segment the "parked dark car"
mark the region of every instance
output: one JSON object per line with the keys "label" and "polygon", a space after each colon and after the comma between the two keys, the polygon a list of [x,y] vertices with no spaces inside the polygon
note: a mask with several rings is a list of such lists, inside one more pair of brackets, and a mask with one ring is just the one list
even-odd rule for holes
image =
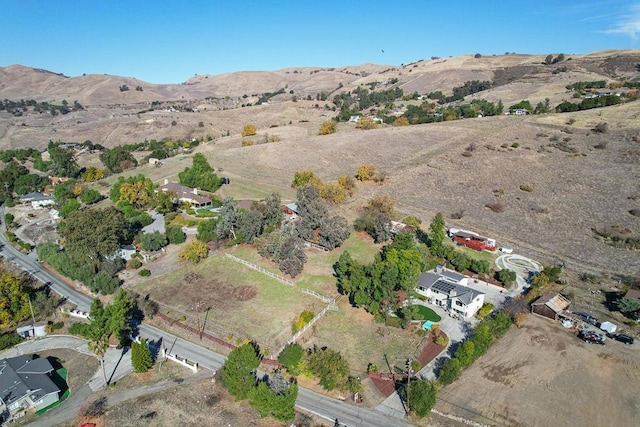
{"label": "parked dark car", "polygon": [[598,326],[600,322],[595,318],[588,313],[582,312],[576,312],[572,313],[574,314],[580,318],[584,321],[595,326]]}
{"label": "parked dark car", "polygon": [[624,334],[613,334],[612,333],[611,338],[621,342],[628,345],[632,345],[634,342],[634,338],[628,335]]}

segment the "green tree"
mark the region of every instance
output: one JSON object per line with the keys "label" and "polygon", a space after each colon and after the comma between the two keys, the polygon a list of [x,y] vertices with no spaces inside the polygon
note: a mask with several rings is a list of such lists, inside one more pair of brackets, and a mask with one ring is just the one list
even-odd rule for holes
{"label": "green tree", "polygon": [[131,360],[134,372],[139,373],[143,373],[148,371],[153,365],[153,361],[150,349],[145,339],[141,339],[140,343],[133,341],[131,348]]}
{"label": "green tree", "polygon": [[59,230],[61,235],[65,240],[65,249],[72,258],[86,260],[96,268],[102,259],[113,254],[120,244],[127,244],[131,242],[131,233],[128,222],[124,218],[123,214],[114,207],[103,209],[95,209],[72,212],[60,226]]}
{"label": "green tree", "polygon": [[247,124],[242,128],[241,133],[241,135],[242,137],[251,136],[255,135],[257,131],[256,126],[255,126],[252,124]]}
{"label": "green tree", "polygon": [[154,233],[144,233],[140,236],[139,241],[141,246],[144,250],[151,251],[157,251],[168,244],[168,240],[165,234],[163,234],[156,230]]}
{"label": "green tree", "polygon": [[186,235],[180,228],[176,227],[167,227],[166,230],[166,236],[170,244],[180,244],[185,242],[186,240]]}
{"label": "green tree", "polygon": [[76,198],[72,198],[65,200],[62,204],[59,209],[59,213],[60,217],[65,218],[69,217],[72,213],[78,211],[80,208],[80,204]]}
{"label": "green tree", "polygon": [[80,196],[80,199],[83,203],[88,204],[92,204],[97,202],[101,200],[102,199],[102,195],[96,190],[92,189],[85,189]]}
{"label": "green tree", "polygon": [[640,302],[635,299],[623,297],[618,300],[616,304],[617,304],[619,310],[626,316],[635,319],[640,316]]}
{"label": "green tree", "polygon": [[220,210],[217,224],[216,225],[216,233],[219,239],[231,239],[235,240],[238,238],[236,231],[240,229],[242,218],[242,213],[238,207],[236,201],[230,197],[226,197]]}
{"label": "green tree", "polygon": [[514,271],[507,269],[503,269],[497,272],[497,279],[501,282],[506,285],[508,285],[516,281],[516,274]]}
{"label": "green tree", "polygon": [[450,358],[445,361],[439,371],[438,376],[438,381],[442,384],[447,385],[453,383],[458,377],[462,369],[459,361],[455,358]]}
{"label": "green tree", "polygon": [[312,184],[319,181],[319,179],[312,170],[299,170],[294,173],[294,177],[290,187],[297,188],[304,187],[305,185]]}
{"label": "green tree", "polygon": [[178,174],[180,184],[193,188],[199,188],[206,191],[215,192],[222,184],[222,179],[216,175],[213,168],[211,167],[203,154],[199,153],[194,155],[192,167],[188,167],[182,172]]}
{"label": "green tree", "polygon": [[55,146],[48,149],[49,154],[53,165],[52,173],[58,176],[75,177],[80,173],[80,168],[74,160],[75,152],[71,149],[63,148],[59,146]]}
{"label": "green tree", "polygon": [[18,276],[6,272],[0,273],[0,329],[5,329],[27,318],[30,314],[29,301],[29,294]]}
{"label": "green tree", "polygon": [[205,242],[209,242],[217,239],[217,234],[216,232],[218,220],[214,218],[210,218],[212,219],[207,219],[198,223],[197,230],[196,238],[201,241]]}
{"label": "green tree", "polygon": [[231,351],[222,369],[221,376],[224,387],[237,399],[246,399],[254,386],[256,381],[255,371],[260,363],[260,357],[258,349],[254,343],[247,343]]}
{"label": "green tree", "polygon": [[431,253],[435,256],[440,258],[444,256],[444,241],[446,237],[446,233],[444,217],[441,213],[437,213],[430,225],[428,234]]}
{"label": "green tree", "polygon": [[287,370],[291,375],[296,376],[299,374],[299,366],[302,359],[304,353],[303,349],[298,343],[292,343],[287,345],[278,356],[278,360]]}
{"label": "green tree", "polygon": [[240,226],[242,235],[244,241],[248,243],[253,243],[255,238],[262,234],[264,223],[263,215],[260,212],[253,210],[245,212],[242,218]]}
{"label": "green tree", "polygon": [[336,132],[336,124],[333,120],[329,120],[322,123],[319,130],[318,135],[326,135],[331,134]]}
{"label": "green tree", "polygon": [[314,346],[314,348],[308,352],[305,359],[307,367],[312,375],[319,377],[319,383],[325,390],[330,391],[337,388],[343,390],[347,387],[349,375],[349,366],[347,360],[338,352],[329,348],[319,348]]}
{"label": "green tree", "polygon": [[154,204],[156,212],[163,214],[166,214],[175,211],[175,206],[173,201],[175,198],[175,194],[170,192],[163,191],[159,191],[154,194]]}
{"label": "green tree", "polygon": [[409,397],[409,409],[414,412],[421,418],[429,415],[431,411],[435,406],[437,399],[438,387],[436,383],[432,381],[414,380],[402,391],[406,402],[407,394]]}
{"label": "green tree", "polygon": [[134,156],[128,150],[121,146],[118,146],[114,148],[103,151],[99,157],[101,161],[108,170],[113,173],[120,173],[125,170],[134,167],[138,165],[138,163]]}

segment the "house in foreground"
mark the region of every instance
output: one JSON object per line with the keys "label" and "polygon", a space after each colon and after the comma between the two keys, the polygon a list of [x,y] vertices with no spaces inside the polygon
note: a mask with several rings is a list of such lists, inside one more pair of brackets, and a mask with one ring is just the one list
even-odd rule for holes
{"label": "house in foreground", "polygon": [[434,271],[425,272],[420,275],[416,291],[426,297],[428,302],[442,308],[454,316],[464,319],[468,319],[475,315],[484,303],[485,294],[468,287],[468,277],[458,273],[446,270],[439,265]]}
{"label": "house in foreground", "polygon": [[31,409],[37,411],[57,402],[60,398],[61,390],[52,379],[52,375],[56,375],[50,362],[45,358],[33,359],[31,355],[24,355],[0,360],[0,411],[5,419],[22,416]]}

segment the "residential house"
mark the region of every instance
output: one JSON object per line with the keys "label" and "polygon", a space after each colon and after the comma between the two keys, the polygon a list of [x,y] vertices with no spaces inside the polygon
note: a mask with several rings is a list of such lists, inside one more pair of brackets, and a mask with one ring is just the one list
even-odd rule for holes
{"label": "residential house", "polygon": [[124,245],[119,247],[116,251],[115,256],[123,259],[126,261],[130,261],[137,251],[135,247],[132,245]]}
{"label": "residential house", "polygon": [[199,195],[198,189],[192,188],[194,189],[175,183],[171,183],[165,178],[164,184],[157,189],[156,192],[160,191],[174,193],[178,202],[185,202],[191,204],[193,207],[198,208],[209,206],[212,204],[211,198]]}
{"label": "residential house", "polygon": [[35,324],[30,324],[20,327],[16,328],[16,333],[23,338],[26,339],[34,337],[43,337],[47,335],[46,328],[46,322],[39,322]]}
{"label": "residential house", "polygon": [[624,298],[626,298],[634,300],[640,303],[640,290],[634,289],[629,289],[625,295]]}
{"label": "residential house", "polygon": [[467,286],[468,282],[468,278],[461,274],[444,269],[442,266],[438,266],[434,271],[426,272],[420,276],[416,290],[418,293],[427,297],[428,302],[444,309],[452,315],[464,319],[470,319],[481,308],[484,303],[484,298],[485,294]]}
{"label": "residential house", "polygon": [[0,411],[4,414],[8,413],[11,418],[20,416],[32,409],[37,410],[43,409],[59,400],[61,390],[51,377],[55,375],[53,367],[47,358],[32,359],[32,355],[24,355],[0,360]]}
{"label": "residential house", "polygon": [[48,196],[40,192],[33,192],[20,196],[19,201],[24,204],[30,203],[34,209],[41,209],[45,207],[49,207],[54,205],[55,201],[53,196]]}
{"label": "residential house", "polygon": [[298,211],[299,213],[298,207],[296,203],[290,203],[283,206],[283,213],[291,220],[295,220],[298,216]]}

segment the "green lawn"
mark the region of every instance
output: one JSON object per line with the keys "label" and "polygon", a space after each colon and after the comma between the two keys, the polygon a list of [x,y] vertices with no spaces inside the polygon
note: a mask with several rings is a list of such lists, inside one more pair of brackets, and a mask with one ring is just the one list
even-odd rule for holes
{"label": "green lawn", "polygon": [[[53,403],[50,405],[35,412],[39,416],[40,416],[49,410],[57,406],[63,402],[70,394],[70,390],[67,386],[67,388],[62,395],[58,401]],[[56,374],[66,382],[68,374],[67,368],[63,368],[56,370]]]}
{"label": "green lawn", "polygon": [[418,315],[424,320],[429,320],[433,322],[438,322],[442,319],[441,318],[437,313],[430,308],[427,307],[423,305],[418,304],[413,306],[413,307],[417,307],[418,311]]}

